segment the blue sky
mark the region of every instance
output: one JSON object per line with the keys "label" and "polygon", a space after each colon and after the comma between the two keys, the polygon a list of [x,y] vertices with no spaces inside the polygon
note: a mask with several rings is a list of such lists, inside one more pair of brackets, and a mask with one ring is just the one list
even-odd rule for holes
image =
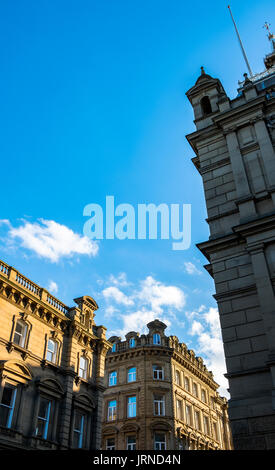
{"label": "blue sky", "polygon": [[[194,84],[203,64],[207,73],[219,78],[231,99],[236,95],[237,83],[246,71],[225,1],[193,2],[160,0],[44,1],[13,1],[0,3],[1,76],[0,139],[2,185],[0,237],[0,257],[69,305],[73,305],[73,298],[83,295],[92,295],[100,305],[95,322],[107,326],[109,335],[116,333],[122,335],[129,329],[142,330],[142,325],[153,318],[164,319],[168,325],[167,334],[175,334],[207,362],[225,394],[224,363],[218,324],[213,282],[202,266],[207,262],[194,245],[209,238],[201,179],[191,161],[193,154],[184,136],[194,130],[192,109],[184,93]],[[96,251],[83,240],[83,207],[89,203],[98,203],[104,208],[106,195],[114,195],[116,204],[163,203],[192,204],[192,242],[189,250],[173,252],[170,240],[101,240]],[[232,0],[231,4],[253,72],[263,71],[263,56],[270,51],[263,27],[265,20],[274,24],[274,1],[240,1]]]}

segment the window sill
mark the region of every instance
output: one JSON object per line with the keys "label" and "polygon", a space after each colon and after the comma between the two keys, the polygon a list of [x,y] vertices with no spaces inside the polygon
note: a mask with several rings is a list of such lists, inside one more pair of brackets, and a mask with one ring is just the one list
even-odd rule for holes
{"label": "window sill", "polygon": [[30,353],[29,354],[28,350],[13,342],[9,342],[7,348],[8,352],[10,353],[14,350],[16,350],[20,352],[23,359],[23,360],[27,359]]}

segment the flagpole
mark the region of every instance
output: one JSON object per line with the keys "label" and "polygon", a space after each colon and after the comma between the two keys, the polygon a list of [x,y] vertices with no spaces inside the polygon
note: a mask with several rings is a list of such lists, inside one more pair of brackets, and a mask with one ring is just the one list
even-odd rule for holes
{"label": "flagpole", "polygon": [[247,66],[249,73],[250,76],[254,75],[253,74],[248,61],[243,45],[237,28],[236,24],[234,20],[233,15],[231,11],[230,5],[228,5],[228,8],[233,22],[238,39],[242,52],[243,56]]}

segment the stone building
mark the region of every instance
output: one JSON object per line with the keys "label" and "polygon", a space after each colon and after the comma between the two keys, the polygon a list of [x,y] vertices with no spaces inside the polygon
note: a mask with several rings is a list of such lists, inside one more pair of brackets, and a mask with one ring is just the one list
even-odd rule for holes
{"label": "stone building", "polygon": [[235,449],[275,449],[275,298],[274,294],[275,278],[275,157],[274,153],[275,133],[275,47],[274,36],[270,34],[272,52],[265,57],[265,72],[248,78],[247,73],[243,82],[239,84],[237,96],[231,100],[227,95],[221,82],[202,71],[194,86],[186,94],[194,110],[196,131],[186,136],[195,154],[193,161],[203,180],[210,234],[209,239],[197,245],[209,262],[205,267],[214,280],[221,324],[230,390],[229,413]]}
{"label": "stone building", "polygon": [[0,449],[59,449],[63,450],[75,448],[93,449],[100,448],[104,369],[106,353],[110,346],[105,337],[106,327],[95,325],[94,318],[97,305],[92,297],[86,296],[75,299],[76,306],[69,308],[44,289],[28,279],[15,269],[0,260],[0,310],[1,318],[0,341]]}
{"label": "stone building", "polygon": [[156,319],[148,324],[149,334],[143,335],[132,331],[127,334],[125,342],[118,337],[112,337],[108,340],[114,345],[106,356],[106,365],[102,436],[102,449],[113,450],[132,450],[221,449],[232,449],[231,436],[228,424],[227,400],[219,395],[217,391],[218,386],[204,364],[202,358],[196,357],[194,351],[188,349],[184,343],[179,343],[177,336],[165,336],[165,324]]}

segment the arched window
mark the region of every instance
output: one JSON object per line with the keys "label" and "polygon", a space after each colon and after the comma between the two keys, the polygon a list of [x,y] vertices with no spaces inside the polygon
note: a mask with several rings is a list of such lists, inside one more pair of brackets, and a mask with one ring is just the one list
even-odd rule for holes
{"label": "arched window", "polygon": [[154,333],[153,336],[153,344],[156,345],[160,345],[161,343],[160,334],[158,333]]}
{"label": "arched window", "polygon": [[212,109],[209,97],[208,96],[204,96],[201,100],[201,107],[203,115],[207,115],[211,113],[212,113]]}
{"label": "arched window", "polygon": [[135,346],[135,338],[133,337],[131,338],[130,338],[129,342],[129,346],[130,348],[134,348]]}
{"label": "arched window", "polygon": [[57,354],[58,346],[57,342],[52,339],[49,339],[47,347],[46,359],[51,362],[54,363],[56,363],[57,358]]}

